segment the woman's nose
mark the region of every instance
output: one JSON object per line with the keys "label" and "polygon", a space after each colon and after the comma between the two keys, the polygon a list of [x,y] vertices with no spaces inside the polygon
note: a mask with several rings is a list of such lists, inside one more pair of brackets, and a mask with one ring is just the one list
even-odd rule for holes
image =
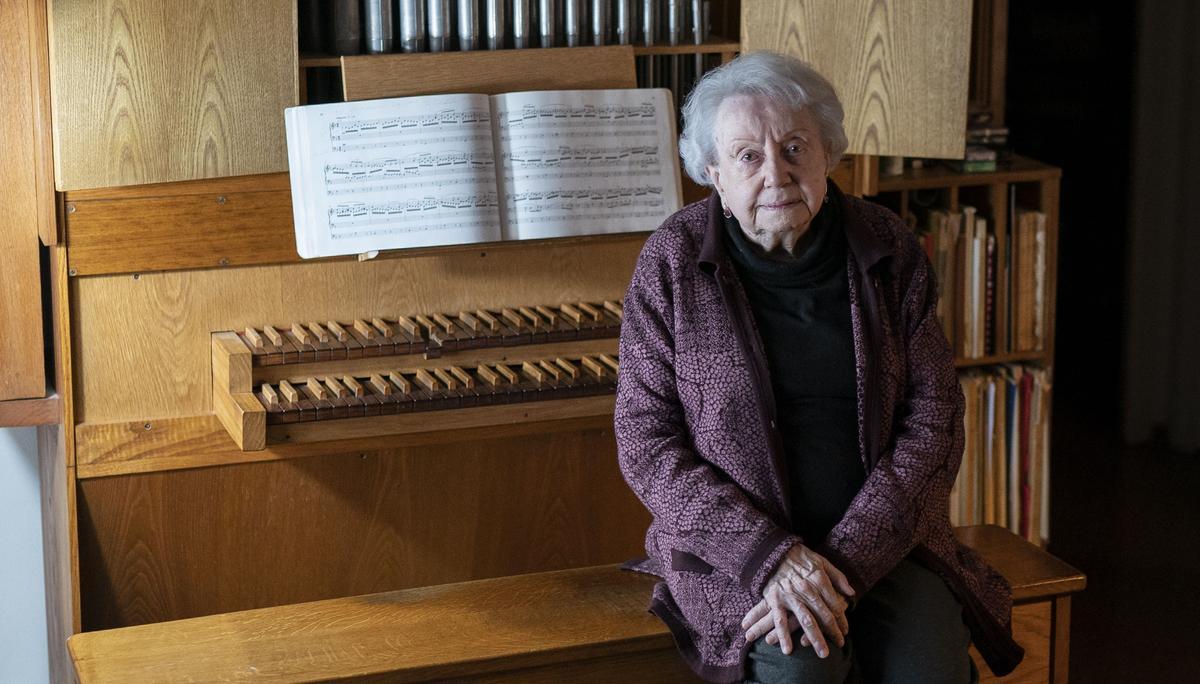
{"label": "woman's nose", "polygon": [[764,183],[769,187],[775,187],[785,185],[789,182],[789,175],[786,162],[782,154],[768,152],[764,161],[763,171],[764,175]]}

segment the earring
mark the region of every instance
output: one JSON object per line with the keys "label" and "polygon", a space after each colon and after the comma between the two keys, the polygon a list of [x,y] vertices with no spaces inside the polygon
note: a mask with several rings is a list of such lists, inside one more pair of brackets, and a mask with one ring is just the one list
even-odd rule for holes
{"label": "earring", "polygon": [[732,213],[728,207],[729,206],[722,204],[723,214],[726,219],[732,218]]}

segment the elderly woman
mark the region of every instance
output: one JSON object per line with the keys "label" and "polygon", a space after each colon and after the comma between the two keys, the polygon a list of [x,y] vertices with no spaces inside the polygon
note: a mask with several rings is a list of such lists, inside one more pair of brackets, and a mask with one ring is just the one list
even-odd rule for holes
{"label": "elderly woman", "polygon": [[949,493],[961,459],[963,401],[949,346],[936,317],[937,292],[930,265],[911,232],[887,209],[843,194],[828,177],[846,148],[842,108],[830,83],[801,61],[768,52],[742,56],[703,77],[685,103],[681,152],[689,176],[716,189],[708,200],[687,206],[663,223],[641,251],[624,305],[615,427],[622,474],[654,518],[645,538],[649,558],[631,567],[663,578],[652,594],[651,611],[665,622],[694,672],[711,681],[842,682],[852,675],[865,681],[967,682],[976,675],[967,650],[972,638],[993,672],[1010,672],[1024,655],[1011,636],[1011,592],[1004,579],[956,540],[948,519]]}

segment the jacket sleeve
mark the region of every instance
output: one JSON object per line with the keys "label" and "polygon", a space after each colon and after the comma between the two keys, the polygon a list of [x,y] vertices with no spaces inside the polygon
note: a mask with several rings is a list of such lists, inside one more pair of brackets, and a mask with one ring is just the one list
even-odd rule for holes
{"label": "jacket sleeve", "polygon": [[902,281],[904,288],[899,320],[905,340],[905,386],[896,411],[890,445],[886,441],[879,460],[841,520],[816,550],[846,574],[861,596],[915,547],[926,516],[939,515],[960,466],[964,444],[963,423],[964,400],[951,349],[937,316],[937,288],[929,260],[914,238],[901,228],[897,240],[897,259],[912,264]]}
{"label": "jacket sleeve", "polygon": [[670,265],[659,255],[657,233],[642,251],[624,302],[624,318],[620,337],[619,375],[614,422],[619,464],[625,480],[654,517],[656,524],[687,548],[678,549],[693,554],[732,577],[756,597],[762,593],[766,580],[792,545],[801,541],[757,510],[743,490],[695,451],[676,387],[674,367],[674,306]]}

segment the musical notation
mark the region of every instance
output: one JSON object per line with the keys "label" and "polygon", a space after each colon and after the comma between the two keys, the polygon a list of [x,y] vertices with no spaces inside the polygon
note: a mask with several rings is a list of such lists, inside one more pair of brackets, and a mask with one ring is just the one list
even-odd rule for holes
{"label": "musical notation", "polygon": [[519,148],[503,154],[503,159],[519,168],[584,168],[588,169],[616,167],[645,168],[659,165],[659,149],[657,145],[610,147],[588,147],[576,148],[561,146],[550,148]]}
{"label": "musical notation", "polygon": [[501,128],[533,128],[575,126],[594,126],[599,123],[611,126],[639,125],[655,121],[659,115],[655,103],[647,101],[634,104],[588,104],[568,105],[555,103],[538,105],[528,104],[512,110],[503,110],[499,113],[498,120]]}
{"label": "musical notation", "polygon": [[401,133],[434,129],[443,130],[454,130],[462,128],[471,128],[481,124],[490,124],[491,118],[490,110],[482,109],[445,109],[438,112],[380,118],[360,119],[353,118],[335,120],[329,124],[329,139],[335,141],[392,136]]}
{"label": "musical notation", "polygon": [[468,143],[472,147],[491,144],[491,135],[486,132],[471,134],[416,138],[398,136],[377,140],[373,142],[345,143],[331,144],[331,150],[340,153],[367,151],[377,152],[391,148],[402,148],[409,149],[415,146],[461,146]]}
{"label": "musical notation", "polygon": [[325,186],[330,196],[355,195],[365,191],[399,191],[425,187],[440,188],[461,184],[478,184],[481,178],[490,178],[495,172],[494,156],[489,152],[423,152],[401,157],[327,164],[324,169]]}
{"label": "musical notation", "polygon": [[[304,257],[459,243],[651,229],[678,207],[678,168],[673,149],[672,111],[667,91],[630,89],[601,91],[535,91],[488,96],[480,94],[437,95],[290,108],[286,113],[298,252]],[[533,229],[526,231],[520,222],[529,218]]]}
{"label": "musical notation", "polygon": [[661,186],[644,186],[632,188],[572,189],[520,192],[511,194],[509,200],[519,205],[524,202],[535,203],[540,206],[555,202],[580,201],[602,203],[611,203],[607,206],[623,206],[618,202],[626,202],[633,200],[649,202],[644,206],[654,206],[661,204],[663,192]]}
{"label": "musical notation", "polygon": [[498,205],[497,193],[477,193],[414,198],[402,200],[369,203],[365,202],[346,203],[330,207],[328,211],[329,224],[335,232],[340,229],[374,225],[388,225],[401,226],[407,223],[423,226],[431,226],[430,219],[453,212],[464,213],[475,213],[481,210],[495,209]]}

